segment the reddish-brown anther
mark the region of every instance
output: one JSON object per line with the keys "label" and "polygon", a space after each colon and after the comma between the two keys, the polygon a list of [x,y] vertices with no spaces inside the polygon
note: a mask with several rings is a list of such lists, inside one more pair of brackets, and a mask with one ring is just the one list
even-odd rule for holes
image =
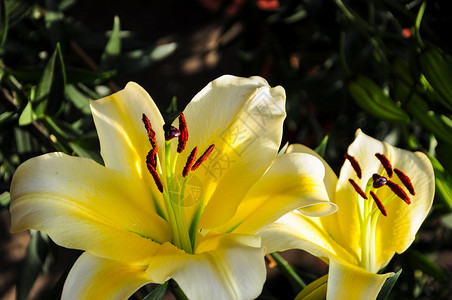
{"label": "reddish-brown anther", "polygon": [[178,138],[178,143],[177,152],[180,153],[185,149],[187,141],[188,141],[188,133],[187,124],[183,113],[182,112],[179,116],[179,128],[180,134]]}
{"label": "reddish-brown anther", "polygon": [[215,146],[216,145],[212,144],[207,149],[198,159],[192,167],[191,170],[196,170],[201,164],[203,162],[209,157],[213,150]]}
{"label": "reddish-brown anther", "polygon": [[155,168],[155,167],[152,166],[151,163],[147,162],[147,167],[154,180],[157,187],[160,192],[163,193],[163,185]]}
{"label": "reddish-brown anther", "polygon": [[403,184],[407,189],[410,193],[410,194],[414,196],[415,195],[415,191],[410,179],[404,172],[399,169],[395,168],[394,171]]}
{"label": "reddish-brown anther", "polygon": [[157,164],[157,151],[153,147],[148,153],[146,157],[146,163],[151,165],[152,167],[156,168]]}
{"label": "reddish-brown anther", "polygon": [[359,179],[361,179],[362,175],[362,172],[359,164],[355,158],[347,153],[345,153],[344,156],[350,163]]}
{"label": "reddish-brown anther", "polygon": [[372,191],[370,191],[370,195],[371,195],[374,201],[381,213],[385,216],[387,216],[387,214],[386,210],[384,206],[379,199],[376,194]]}
{"label": "reddish-brown anther", "polygon": [[368,199],[365,193],[360,187],[353,179],[349,179],[350,184],[354,187],[355,191],[362,197],[367,200]]}
{"label": "reddish-brown anther", "polygon": [[197,151],[197,146],[195,146],[195,147],[191,152],[187,159],[187,161],[182,173],[183,177],[186,177],[191,169],[196,159]]}
{"label": "reddish-brown anther", "polygon": [[152,128],[150,121],[147,116],[143,113],[142,116],[142,120],[144,124],[145,128],[147,132],[148,138],[150,142],[152,147],[157,151],[158,151],[158,148],[155,135],[155,131]]}
{"label": "reddish-brown anther", "polygon": [[392,177],[393,173],[393,171],[392,166],[390,162],[385,155],[380,153],[376,153],[375,155],[379,160],[383,166],[387,173],[390,178]]}
{"label": "reddish-brown anther", "polygon": [[392,181],[388,180],[386,184],[398,197],[408,204],[412,203],[410,199],[404,190],[397,184]]}

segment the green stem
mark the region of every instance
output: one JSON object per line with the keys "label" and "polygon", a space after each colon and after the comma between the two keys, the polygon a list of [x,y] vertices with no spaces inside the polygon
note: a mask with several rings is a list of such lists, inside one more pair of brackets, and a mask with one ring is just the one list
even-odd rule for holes
{"label": "green stem", "polygon": [[275,252],[270,254],[272,258],[276,261],[281,272],[295,285],[298,290],[301,290],[306,287],[306,284],[296,272],[281,255]]}

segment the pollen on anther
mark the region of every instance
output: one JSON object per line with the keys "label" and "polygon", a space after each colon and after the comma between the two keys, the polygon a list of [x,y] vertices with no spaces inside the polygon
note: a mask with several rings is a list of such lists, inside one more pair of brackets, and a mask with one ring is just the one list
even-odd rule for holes
{"label": "pollen on anther", "polygon": [[397,168],[395,168],[394,171],[403,184],[407,189],[410,193],[410,194],[414,196],[415,195],[415,191],[411,181],[410,179],[404,172]]}
{"label": "pollen on anther", "polygon": [[182,112],[179,116],[179,128],[180,134],[178,139],[178,143],[177,152],[180,153],[185,149],[188,139],[188,133],[187,124],[183,113]]}
{"label": "pollen on anther", "polygon": [[404,190],[397,184],[394,182],[390,180],[388,180],[386,184],[398,197],[408,204],[412,203],[410,199]]}
{"label": "pollen on anther", "polygon": [[183,177],[186,177],[191,169],[196,159],[197,151],[197,146],[194,146],[196,147],[192,150],[187,159],[187,161],[182,173]]}
{"label": "pollen on anther", "polygon": [[350,184],[351,184],[357,193],[363,198],[367,200],[368,199],[365,193],[360,187],[353,179],[349,179]]}
{"label": "pollen on anther", "polygon": [[374,201],[381,213],[385,216],[387,216],[387,214],[386,210],[384,206],[377,196],[373,191],[370,191],[370,195],[371,195]]}
{"label": "pollen on anther", "polygon": [[347,153],[345,153],[344,156],[351,164],[351,165],[355,172],[358,178],[361,179],[362,175],[362,172],[359,164],[357,160],[352,156]]}
{"label": "pollen on anther", "polygon": [[143,113],[142,116],[142,120],[144,124],[145,128],[147,132],[148,138],[153,148],[154,149],[158,150],[157,142],[156,141],[155,132],[152,127],[151,124],[151,123],[147,116]]}
{"label": "pollen on anther", "polygon": [[393,171],[392,166],[390,162],[387,157],[383,154],[379,153],[376,153],[375,155],[379,161],[380,161],[388,175],[391,178],[393,174]]}
{"label": "pollen on anther", "polygon": [[157,187],[160,192],[163,193],[163,185],[157,172],[155,168],[149,163],[147,163],[147,167],[149,171],[152,176]]}
{"label": "pollen on anther", "polygon": [[209,157],[213,150],[215,146],[216,145],[212,144],[206,150],[198,159],[192,167],[191,170],[196,170],[201,164],[203,162]]}
{"label": "pollen on anther", "polygon": [[157,164],[157,151],[153,147],[148,153],[146,157],[146,163],[151,165],[154,168],[156,168]]}

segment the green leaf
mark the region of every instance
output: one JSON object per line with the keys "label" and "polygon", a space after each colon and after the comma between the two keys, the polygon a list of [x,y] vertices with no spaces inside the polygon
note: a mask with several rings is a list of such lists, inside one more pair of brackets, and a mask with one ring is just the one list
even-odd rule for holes
{"label": "green leaf", "polygon": [[36,101],[38,104],[34,111],[37,113],[38,117],[42,117],[44,114],[53,115],[60,109],[64,99],[64,93],[66,81],[66,75],[64,63],[59,43],[57,44],[54,52],[47,64],[42,75],[36,91]]}
{"label": "green leaf", "polygon": [[26,300],[30,291],[33,286],[36,279],[41,271],[46,258],[49,251],[48,238],[45,234],[41,233],[42,232],[31,230],[31,238],[21,270],[17,284],[17,295],[16,300]]}
{"label": "green leaf", "polygon": [[103,54],[101,58],[101,62],[99,68],[100,71],[112,70],[117,69],[118,59],[121,52],[121,47],[120,24],[120,20],[118,16],[114,16],[114,21],[113,28],[110,37]]}
{"label": "green leaf", "polygon": [[148,295],[143,298],[143,300],[161,300],[165,294],[166,291],[168,286],[169,281],[166,281],[166,282],[162,284],[155,287]]}
{"label": "green leaf", "polygon": [[152,65],[166,58],[171,55],[175,51],[177,47],[176,43],[172,42],[167,44],[159,45],[153,47],[131,51],[123,54],[120,59],[121,59],[121,72],[132,73],[139,71]]}
{"label": "green leaf", "polygon": [[395,275],[391,277],[386,280],[381,289],[378,295],[376,300],[382,300],[386,299],[394,286],[400,275],[402,271],[402,269],[399,270],[399,271],[394,274]]}
{"label": "green leaf", "polygon": [[441,223],[446,227],[450,229],[452,229],[452,213],[448,213],[448,214],[442,216],[441,219]]}
{"label": "green leaf", "polygon": [[452,177],[449,172],[447,172],[439,161],[435,157],[428,155],[433,167],[435,174],[436,195],[441,199],[448,209],[452,212]]}
{"label": "green leaf", "polygon": [[8,31],[8,12],[5,3],[6,0],[0,0],[0,48],[2,47],[6,40]]}
{"label": "green leaf", "polygon": [[33,103],[29,102],[28,103],[22,112],[19,118],[18,122],[20,126],[30,125],[29,124],[33,122],[32,121],[36,119],[36,116],[33,111],[32,104]]}
{"label": "green leaf", "polygon": [[327,134],[322,140],[320,144],[314,149],[316,153],[318,153],[322,158],[323,156],[324,158],[327,145],[329,138],[329,137]]}
{"label": "green leaf", "polygon": [[90,106],[88,97],[86,96],[77,89],[74,85],[70,84],[69,83],[66,87],[65,92],[66,97],[73,103],[75,107],[80,110],[83,114],[87,115],[91,114]]}
{"label": "green leaf", "polygon": [[1,194],[0,195],[0,212],[2,207],[3,208],[8,206],[10,202],[10,193],[6,191]]}

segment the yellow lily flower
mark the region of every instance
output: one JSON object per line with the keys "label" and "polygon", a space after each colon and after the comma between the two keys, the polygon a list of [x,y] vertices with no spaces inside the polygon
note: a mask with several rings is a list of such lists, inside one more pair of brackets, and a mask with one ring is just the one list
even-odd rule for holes
{"label": "yellow lily flower", "polygon": [[19,167],[13,178],[11,189],[11,232],[33,229],[44,231],[59,245],[84,251],[71,270],[63,288],[62,299],[125,299],[146,283],[163,283],[172,277],[190,299],[250,299],[259,296],[266,276],[264,250],[257,232],[286,213],[299,207],[311,215],[325,215],[337,209],[329,200],[323,184],[324,170],[322,163],[310,154],[294,153],[277,156],[282,134],[282,126],[285,115],[285,93],[282,87],[271,88],[264,79],[258,77],[244,78],[224,76],[212,82],[198,93],[172,125],[165,125],[162,116],[150,96],[137,84],[131,82],[122,90],[110,96],[90,103],[100,142],[105,167],[85,158],[73,157],[60,153],[50,153],[28,160]]}
{"label": "yellow lily flower", "polygon": [[[432,166],[426,155],[420,152],[412,152],[400,149],[370,137],[358,130],[355,141],[349,146],[344,164],[338,179],[326,162],[317,155],[323,162],[326,170],[325,183],[331,201],[338,206],[338,210],[334,215],[317,218],[308,218],[297,212],[291,212],[263,230],[260,234],[269,252],[279,249],[301,248],[316,256],[329,258],[330,265],[328,278],[327,299],[375,299],[385,281],[394,273],[376,274],[387,265],[395,253],[402,253],[411,245],[421,224],[426,217],[432,205],[434,194],[434,175]],[[314,151],[302,145],[291,145],[287,151],[293,153],[308,153],[316,156]]]}

